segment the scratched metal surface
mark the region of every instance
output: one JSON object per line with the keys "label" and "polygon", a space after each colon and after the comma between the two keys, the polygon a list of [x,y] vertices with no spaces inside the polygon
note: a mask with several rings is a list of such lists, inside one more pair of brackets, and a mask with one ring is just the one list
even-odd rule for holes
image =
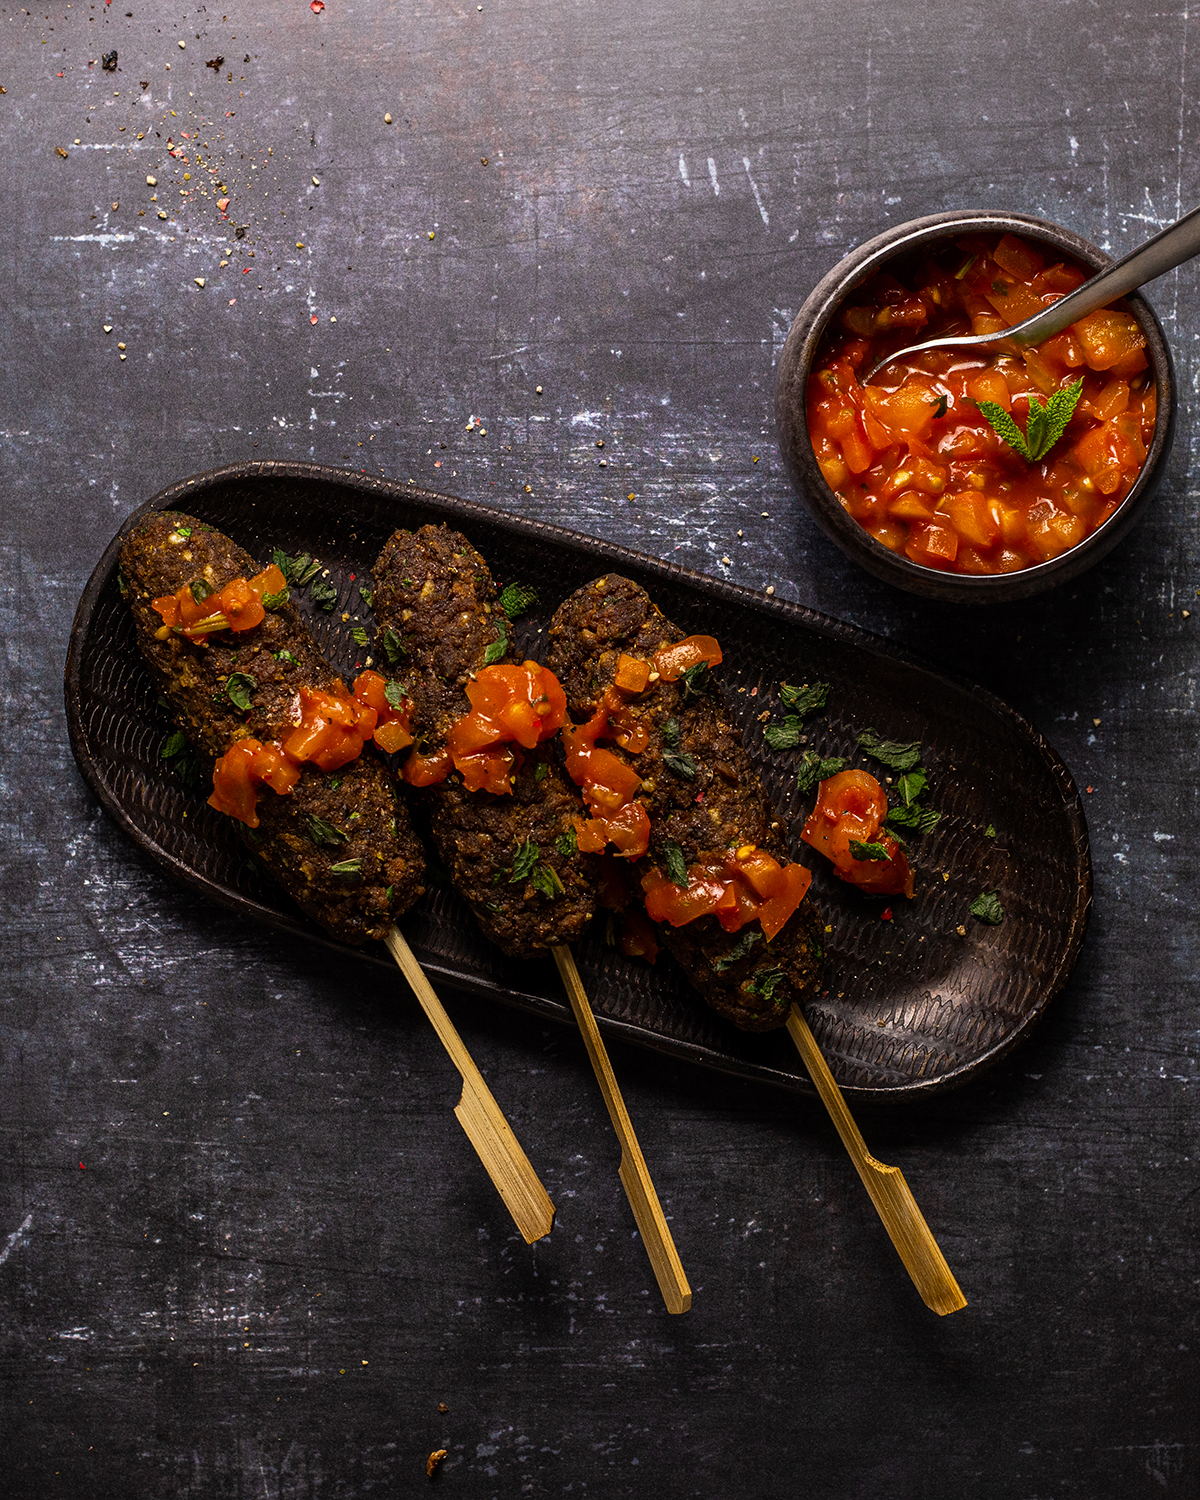
{"label": "scratched metal surface", "polygon": [[[1119,552],[1062,595],[970,617],[899,595],[848,568],[790,495],[772,440],[773,355],[806,291],[847,249],[890,222],[960,205],[1018,207],[1061,221],[1116,254],[1200,199],[1196,144],[1200,52],[1188,6],[1072,1],[769,4],[367,3],[228,0],[222,9],[82,3],[0,8],[3,358],[0,367],[3,881],[8,949],[0,1026],[0,1368],[8,1494],[362,1496],[421,1491],[429,1451],[447,1448],[437,1485],[460,1495],[790,1495],[1193,1496],[1198,1486],[1195,750],[1197,540],[1194,427],[1186,398],[1173,466],[1156,507]],[[969,1091],[861,1123],[876,1154],[902,1167],[972,1304],[943,1322],[920,1307],[826,1121],[813,1107],[618,1046],[613,1056],[696,1295],[692,1313],[672,1320],[661,1309],[617,1179],[613,1139],[577,1040],[536,1020],[451,996],[452,1012],[559,1207],[551,1240],[524,1248],[454,1121],[455,1078],[405,992],[199,904],[130,851],[74,771],[61,708],[61,672],[73,606],[108,537],[141,500],[184,474],[255,456],[314,460],[382,472],[609,538],[864,625],[986,684],[1048,735],[1086,795],[1097,887],[1089,939],[1071,982],[1030,1044]],[[1196,388],[1200,301],[1192,265],[1151,287],[1188,398]]]}

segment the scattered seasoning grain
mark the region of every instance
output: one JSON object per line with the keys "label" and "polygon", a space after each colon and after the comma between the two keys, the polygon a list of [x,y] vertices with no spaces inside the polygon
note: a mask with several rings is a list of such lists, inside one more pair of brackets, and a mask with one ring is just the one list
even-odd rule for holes
{"label": "scattered seasoning grain", "polygon": [[966,927],[963,925],[959,925],[956,929],[957,935],[964,937],[966,936]]}
{"label": "scattered seasoning grain", "polygon": [[390,113],[385,113],[384,118],[384,124],[392,124],[392,117]]}
{"label": "scattered seasoning grain", "polygon": [[197,287],[202,288],[206,285],[206,279],[202,277],[193,278]]}
{"label": "scattered seasoning grain", "polygon": [[445,1448],[432,1451],[427,1460],[426,1471],[428,1477],[433,1478],[435,1472],[439,1464],[446,1458],[448,1450],[444,1449]]}

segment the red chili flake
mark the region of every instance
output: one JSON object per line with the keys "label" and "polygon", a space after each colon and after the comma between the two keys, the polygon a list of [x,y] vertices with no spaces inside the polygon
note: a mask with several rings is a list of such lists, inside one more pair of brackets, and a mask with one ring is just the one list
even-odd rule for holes
{"label": "red chili flake", "polygon": [[1094,788],[1089,785],[1085,789],[1088,794],[1092,794],[1094,792]]}
{"label": "red chili flake", "polygon": [[79,1163],[79,1168],[82,1172],[86,1170],[85,1164],[81,1160]]}
{"label": "red chili flake", "polygon": [[56,76],[59,78],[61,78],[65,76],[64,72],[59,72]]}
{"label": "red chili flake", "polygon": [[751,689],[750,696],[757,696],[758,688],[756,686]]}
{"label": "red chili flake", "polygon": [[310,0],[310,8],[313,13],[318,14],[325,9],[324,0]]}
{"label": "red chili flake", "polygon": [[439,461],[435,461],[434,466],[436,468],[442,467],[442,460],[437,460]]}
{"label": "red chili flake", "polygon": [[310,323],[315,325],[318,321],[318,317],[315,313],[310,316]]}
{"label": "red chili flake", "polygon": [[880,920],[887,921],[893,920],[893,913],[891,908],[887,907],[880,913]]}
{"label": "red chili flake", "polygon": [[249,274],[250,268],[248,267],[244,267],[242,273],[243,274]]}

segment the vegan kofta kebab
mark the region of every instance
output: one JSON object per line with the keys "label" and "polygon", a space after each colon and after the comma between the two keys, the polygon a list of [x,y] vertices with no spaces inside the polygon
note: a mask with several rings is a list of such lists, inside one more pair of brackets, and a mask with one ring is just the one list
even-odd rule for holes
{"label": "vegan kofta kebab", "polygon": [[424,854],[384,764],[363,748],[370,739],[394,751],[411,742],[405,705],[377,673],[360,674],[352,694],[317,650],[276,564],[262,569],[228,537],[196,517],[165,510],[151,513],[136,524],[122,546],[119,577],[135,620],[138,645],[182,732],[205,761],[215,761],[211,806],[234,819],[241,839],[306,913],[334,936],[356,945],[373,938],[386,940],[463,1077],[463,1093],[455,1112],[528,1242],[549,1232],[554,1218],[550,1199],[394,922],[424,891]]}
{"label": "vegan kofta kebab", "polygon": [[536,662],[513,660],[510,619],[483,558],[462,535],[446,526],[426,526],[415,532],[397,530],[387,542],[373,568],[379,651],[403,678],[416,744],[402,767],[404,781],[423,791],[433,841],[455,888],[466,899],[485,934],[511,957],[552,954],[559,968],[623,1152],[619,1171],[669,1311],[680,1313],[690,1307],[691,1293],[568,945],[582,934],[595,912],[600,864],[578,846],[577,828],[586,818],[579,792],[563,770],[556,740],[565,720],[566,700],[556,678]]}

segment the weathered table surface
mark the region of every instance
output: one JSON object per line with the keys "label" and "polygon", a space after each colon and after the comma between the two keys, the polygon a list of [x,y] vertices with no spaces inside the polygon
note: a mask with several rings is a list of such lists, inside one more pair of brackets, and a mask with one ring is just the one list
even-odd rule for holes
{"label": "weathered table surface", "polygon": [[[1178,361],[1184,416],[1164,493],[1125,547],[1075,586],[1023,607],[967,615],[897,594],[855,570],[814,529],[785,479],[772,436],[773,357],[806,291],[847,249],[891,222],[960,205],[1030,209],[1121,252],[1193,204],[1200,52],[1187,9],[1084,0],[939,3],[534,4],[227,2],[226,7],[55,2],[0,10],[3,358],[0,367],[4,673],[3,872],[8,949],[0,1067],[0,1286],[5,1492],[16,1496],[363,1496],[419,1493],[431,1449],[449,1450],[435,1483],[461,1495],[1193,1496],[1197,1491],[1196,911],[1194,694],[1198,613],[1191,414],[1200,321],[1192,266],[1150,289]],[[202,907],[139,858],[85,791],[66,744],[60,680],[72,610],[98,554],[130,509],[182,475],[253,457],[308,458],[408,479],[617,540],[866,625],[988,685],[1032,718],[1086,787],[1097,886],[1092,928],[1075,976],[1031,1042],[975,1085],[916,1109],[862,1117],[871,1147],[904,1170],[972,1305],[940,1321],[920,1303],[818,1107],[617,1047],[613,1056],[696,1295],[690,1315],[671,1319],[660,1304],[618,1180],[616,1147],[577,1035],[450,995],[450,1009],[558,1204],[554,1236],[525,1248],[451,1115],[458,1081],[404,986]]]}

